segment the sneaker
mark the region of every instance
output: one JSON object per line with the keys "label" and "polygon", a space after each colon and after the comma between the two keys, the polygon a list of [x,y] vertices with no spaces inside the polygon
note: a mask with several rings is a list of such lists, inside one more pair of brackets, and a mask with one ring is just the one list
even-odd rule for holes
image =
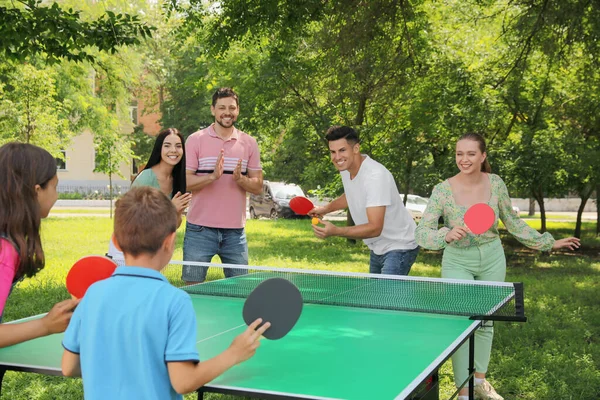
{"label": "sneaker", "polygon": [[475,399],[480,400],[504,400],[503,397],[496,393],[495,389],[492,386],[486,379],[481,384],[475,385],[474,390]]}

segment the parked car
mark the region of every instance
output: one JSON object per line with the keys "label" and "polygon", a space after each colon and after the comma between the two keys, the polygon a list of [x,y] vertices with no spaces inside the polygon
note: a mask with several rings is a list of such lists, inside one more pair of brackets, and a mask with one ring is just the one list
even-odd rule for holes
{"label": "parked car", "polygon": [[289,201],[296,196],[306,196],[298,185],[281,182],[277,182],[263,181],[263,192],[259,195],[250,194],[248,210],[251,218],[255,219],[261,216],[266,216],[270,218],[291,218],[306,217],[297,214],[289,208]]}
{"label": "parked car", "polygon": [[[405,206],[412,216],[415,221],[419,221],[426,208],[429,200],[418,195],[408,194],[406,204]],[[400,194],[401,201],[404,201],[404,195]]]}

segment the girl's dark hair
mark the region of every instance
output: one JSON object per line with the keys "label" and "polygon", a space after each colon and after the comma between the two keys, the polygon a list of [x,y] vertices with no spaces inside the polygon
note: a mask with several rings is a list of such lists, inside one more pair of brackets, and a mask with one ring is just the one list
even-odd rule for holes
{"label": "girl's dark hair", "polygon": [[[458,141],[465,140],[471,140],[476,142],[479,144],[479,148],[482,153],[486,153],[486,144],[485,140],[481,134],[471,132],[464,134],[460,137]],[[487,156],[481,166],[481,172],[491,173],[492,171],[491,166],[488,161]]]}
{"label": "girl's dark hair", "polygon": [[159,133],[156,138],[152,152],[146,165],[144,170],[149,169],[160,163],[161,159],[162,146],[166,137],[172,134],[177,135],[180,139],[184,150],[180,162],[174,166],[172,173],[173,182],[172,197],[178,192],[182,193],[186,193],[186,174],[185,167],[186,163],[185,150],[185,140],[182,134],[176,128],[167,128]]}
{"label": "girl's dark hair", "polygon": [[7,143],[0,148],[0,233],[6,236],[15,246],[19,255],[19,264],[16,271],[15,280],[25,276],[31,277],[44,267],[45,260],[40,238],[41,211],[35,186],[39,185],[43,190],[47,187],[48,183],[57,173],[57,166],[56,161],[52,155],[42,148],[30,144],[18,143]]}

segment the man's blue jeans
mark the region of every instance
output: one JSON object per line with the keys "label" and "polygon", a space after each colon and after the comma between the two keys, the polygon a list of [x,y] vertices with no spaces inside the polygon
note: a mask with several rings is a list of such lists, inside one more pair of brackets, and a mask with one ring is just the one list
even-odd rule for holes
{"label": "man's blue jeans", "polygon": [[[214,255],[218,255],[223,263],[228,264],[248,265],[248,250],[246,236],[244,228],[236,229],[213,228],[192,224],[187,222],[183,248],[183,261],[210,262]],[[182,279],[187,282],[205,282],[208,267],[193,266],[183,265]],[[226,277],[231,277],[246,274],[248,269],[240,269],[224,268],[224,273]]]}
{"label": "man's blue jeans", "polygon": [[408,275],[412,266],[418,256],[419,247],[409,250],[393,250],[381,255],[377,255],[372,250],[370,253],[370,273],[396,275]]}

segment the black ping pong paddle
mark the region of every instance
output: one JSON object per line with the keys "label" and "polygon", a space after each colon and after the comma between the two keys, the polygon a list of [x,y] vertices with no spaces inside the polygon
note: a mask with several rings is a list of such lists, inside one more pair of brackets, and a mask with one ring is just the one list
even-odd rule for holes
{"label": "black ping pong paddle", "polygon": [[303,301],[302,296],[298,288],[288,280],[281,278],[271,278],[262,282],[250,293],[245,302],[243,309],[243,319],[248,326],[257,319],[262,317],[263,323],[270,322],[271,326],[263,333],[263,337],[273,340],[281,339],[292,329],[298,320],[301,314],[303,306]]}

